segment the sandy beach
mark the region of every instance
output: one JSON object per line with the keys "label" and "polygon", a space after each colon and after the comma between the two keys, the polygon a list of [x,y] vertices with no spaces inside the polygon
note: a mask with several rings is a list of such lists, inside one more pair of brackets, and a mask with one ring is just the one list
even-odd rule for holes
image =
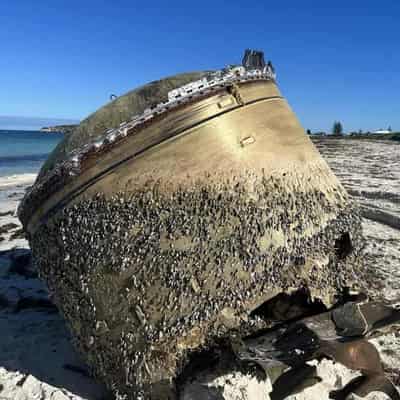
{"label": "sandy beach", "polygon": [[[34,182],[35,174],[25,174],[0,179],[0,331],[0,400],[29,400],[33,399],[52,400],[111,400],[112,396],[90,376],[90,372],[74,349],[65,321],[52,304],[46,288],[37,276],[37,272],[31,262],[28,243],[24,238],[15,211],[26,188]],[[326,160],[347,190],[362,207],[364,218],[363,227],[366,240],[366,262],[378,271],[382,289],[380,295],[388,300],[400,299],[400,159],[399,155],[400,145],[395,143],[361,140],[317,139],[315,143]],[[288,399],[295,400],[327,400],[329,391],[340,387],[357,375],[342,366],[326,360],[316,364],[322,382]],[[228,400],[268,400],[269,383],[250,382],[245,376],[218,377],[218,384],[224,384],[224,397]],[[400,334],[394,332],[373,340],[380,351],[387,373],[400,386]],[[372,393],[368,399],[386,399],[385,395]]]}
{"label": "sandy beach", "polygon": [[107,392],[103,386],[95,382],[89,375],[88,369],[74,349],[64,320],[52,304],[45,286],[38,278],[36,272],[31,264],[28,242],[18,235],[21,225],[15,213],[18,204],[26,188],[34,182],[36,175],[31,174],[0,179],[0,228],[12,224],[13,228],[0,235],[3,239],[0,243],[0,400],[31,400],[35,399],[58,400],[107,400]]}

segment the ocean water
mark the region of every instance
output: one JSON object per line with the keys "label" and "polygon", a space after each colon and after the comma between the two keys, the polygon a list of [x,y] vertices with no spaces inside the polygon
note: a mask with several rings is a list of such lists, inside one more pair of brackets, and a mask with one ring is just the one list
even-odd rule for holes
{"label": "ocean water", "polygon": [[53,133],[49,134],[37,131],[24,131],[0,130],[0,180],[15,177],[22,175],[28,175],[37,174],[49,154],[56,146],[63,137],[63,134]]}

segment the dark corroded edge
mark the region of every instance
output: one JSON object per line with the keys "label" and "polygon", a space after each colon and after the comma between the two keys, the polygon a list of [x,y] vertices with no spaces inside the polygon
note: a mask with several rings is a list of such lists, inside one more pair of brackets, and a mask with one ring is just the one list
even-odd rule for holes
{"label": "dark corroded edge", "polygon": [[[286,291],[303,286],[322,299],[339,296],[344,288],[355,283],[369,285],[359,258],[362,245],[360,216],[353,206],[344,200],[342,189],[331,189],[329,195],[316,189],[302,191],[287,184],[287,175],[266,178],[259,178],[250,195],[248,188],[248,178],[222,182],[218,185],[199,183],[190,190],[180,190],[166,194],[161,186],[150,184],[138,193],[116,195],[109,199],[99,196],[64,209],[40,227],[31,239],[33,253],[43,276],[71,327],[80,349],[97,374],[114,391],[131,399],[165,399],[165,391],[173,390],[173,379],[185,365],[186,358],[193,348],[205,348],[232,329],[242,330],[250,311],[249,302],[259,302],[274,290]],[[351,238],[351,248],[344,253],[337,246],[344,234]],[[275,242],[264,241],[267,231],[283,233]],[[223,317],[222,309],[232,309],[234,316],[227,322]]]}

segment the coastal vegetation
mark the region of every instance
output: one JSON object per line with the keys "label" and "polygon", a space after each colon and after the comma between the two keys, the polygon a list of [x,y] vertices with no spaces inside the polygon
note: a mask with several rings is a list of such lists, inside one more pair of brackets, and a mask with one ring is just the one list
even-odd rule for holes
{"label": "coastal vegetation", "polygon": [[391,140],[395,141],[400,142],[400,132],[394,132],[382,134],[378,133],[372,133],[368,132],[364,133],[354,132],[352,132],[348,135],[345,136],[348,138],[366,139],[383,140]]}
{"label": "coastal vegetation", "polygon": [[328,134],[322,131],[314,132],[307,128],[307,134],[312,137],[320,137],[336,139],[340,138],[341,139],[355,139],[387,141],[395,141],[400,143],[400,132],[381,133],[377,133],[368,131],[364,132],[360,130],[356,132],[356,131],[345,133],[342,131],[339,135],[339,128],[336,128],[336,132],[333,128],[332,134]]}
{"label": "coastal vegetation", "polygon": [[339,136],[343,135],[343,127],[340,121],[335,121],[333,125],[332,134],[332,135]]}

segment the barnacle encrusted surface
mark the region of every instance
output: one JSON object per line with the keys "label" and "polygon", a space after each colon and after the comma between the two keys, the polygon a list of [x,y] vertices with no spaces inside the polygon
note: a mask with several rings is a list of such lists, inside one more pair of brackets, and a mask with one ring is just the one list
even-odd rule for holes
{"label": "barnacle encrusted surface", "polygon": [[[122,399],[174,399],[175,381],[193,354],[230,340],[235,335],[249,334],[272,321],[268,316],[264,320],[255,312],[274,296],[302,289],[328,306],[339,300],[346,287],[367,282],[359,257],[362,245],[359,214],[345,191],[313,145],[276,85],[275,76],[256,69],[226,68],[209,81],[190,82],[204,74],[186,74],[151,83],[106,106],[91,116],[56,149],[18,210],[40,271],[71,328],[78,347],[97,375]],[[125,122],[130,112],[144,114]]]}
{"label": "barnacle encrusted surface", "polygon": [[[80,349],[98,376],[123,398],[165,399],[174,392],[173,380],[184,366],[188,356],[193,349],[205,348],[232,330],[251,329],[250,311],[276,293],[304,287],[328,305],[333,303],[345,287],[362,282],[362,268],[358,257],[361,249],[360,217],[341,186],[334,182],[319,189],[309,183],[312,176],[328,181],[331,175],[329,170],[310,169],[305,176],[301,171],[289,171],[268,175],[245,172],[228,177],[213,173],[194,179],[184,187],[165,181],[149,180],[139,188],[121,193],[81,198],[59,211],[40,226],[31,239],[34,256],[60,308],[68,320]],[[343,249],[342,242],[351,240]]]}

